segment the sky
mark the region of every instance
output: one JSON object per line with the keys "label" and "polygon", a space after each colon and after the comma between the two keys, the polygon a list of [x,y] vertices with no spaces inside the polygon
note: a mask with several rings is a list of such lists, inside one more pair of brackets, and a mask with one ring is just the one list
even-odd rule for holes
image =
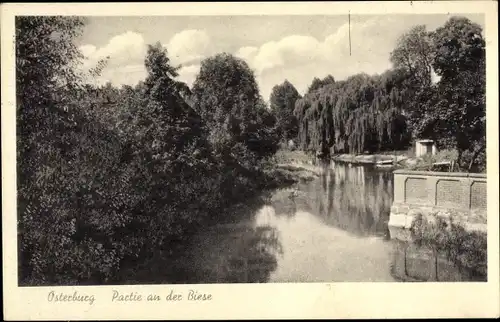
{"label": "sky", "polygon": [[[358,73],[379,74],[392,67],[388,57],[401,35],[415,25],[425,25],[429,31],[443,25],[451,16],[443,14],[394,15],[350,15],[351,53],[349,49],[349,17],[345,15],[236,16],[166,16],[124,17],[87,17],[87,24],[77,44],[85,55],[84,68],[91,68],[101,58],[109,56],[108,64],[96,81],[100,83],[110,82],[118,86],[125,84],[134,85],[145,78],[144,59],[147,45],[159,42],[166,47],[172,63],[182,65],[178,79],[191,86],[196,77],[203,59],[221,52],[227,52],[245,60],[254,72],[263,98],[267,101],[274,86],[288,80],[296,87],[300,94],[304,93],[314,77],[322,78],[330,74],[338,81]],[[463,14],[468,18],[484,28],[484,15]]]}

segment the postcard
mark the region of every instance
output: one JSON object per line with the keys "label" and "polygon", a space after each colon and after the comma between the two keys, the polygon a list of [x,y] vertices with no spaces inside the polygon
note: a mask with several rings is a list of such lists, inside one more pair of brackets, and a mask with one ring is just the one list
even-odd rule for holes
{"label": "postcard", "polygon": [[2,195],[4,311],[5,320],[261,319],[498,317],[500,313],[498,230],[498,4],[492,1],[376,2],[311,2],[2,4]]}

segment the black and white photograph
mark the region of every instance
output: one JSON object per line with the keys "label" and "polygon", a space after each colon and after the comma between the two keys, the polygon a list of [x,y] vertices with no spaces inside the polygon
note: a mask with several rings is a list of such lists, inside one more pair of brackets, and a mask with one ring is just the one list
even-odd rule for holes
{"label": "black and white photograph", "polygon": [[[426,280],[486,280],[485,42],[482,16],[415,15],[341,16],[84,17],[16,17],[16,73],[18,148],[19,285],[92,285],[96,284],[298,282]],[[394,193],[404,196],[394,201]]]}
{"label": "black and white photograph", "polygon": [[[442,282],[487,283],[491,277],[488,265],[487,184],[493,174],[487,176],[486,103],[486,21],[484,13],[357,13],[349,11],[319,14],[245,15],[170,15],[167,11],[154,15],[64,15],[19,15],[14,18],[15,110],[15,175],[16,179],[17,287],[230,284],[377,282],[403,283]],[[204,301],[207,295],[194,292],[190,295]],[[116,290],[112,300],[124,296]]]}

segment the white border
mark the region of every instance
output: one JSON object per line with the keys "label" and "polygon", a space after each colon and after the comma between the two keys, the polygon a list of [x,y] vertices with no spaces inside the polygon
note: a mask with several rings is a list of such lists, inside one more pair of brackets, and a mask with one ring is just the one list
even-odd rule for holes
{"label": "white border", "polygon": [[[498,317],[500,313],[498,233],[499,226],[498,187],[498,38],[498,4],[492,1],[406,2],[350,2],[254,3],[164,3],[6,4],[1,4],[2,60],[2,188],[4,315],[6,320],[66,320],[175,319],[347,318]],[[21,288],[17,286],[15,126],[14,15],[97,15],[101,16],[148,15],[304,15],[346,14],[349,10],[352,14],[485,13],[485,37],[487,41],[487,90],[488,220],[488,283],[330,283],[234,284],[155,286],[39,287]],[[192,288],[213,294],[214,300],[206,303],[174,302],[146,303],[110,303],[111,293],[114,288],[124,292],[136,291],[145,294],[154,292],[165,296],[171,289],[183,293]],[[94,293],[95,301],[91,307],[86,303],[49,303],[46,299],[49,290],[70,291],[74,289],[82,293]]]}

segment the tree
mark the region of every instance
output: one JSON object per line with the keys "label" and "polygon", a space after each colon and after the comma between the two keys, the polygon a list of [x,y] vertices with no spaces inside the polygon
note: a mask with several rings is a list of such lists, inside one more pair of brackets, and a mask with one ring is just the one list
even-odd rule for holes
{"label": "tree", "polygon": [[264,152],[258,147],[260,141],[266,139],[260,135],[267,133],[260,127],[264,126],[259,119],[258,107],[261,103],[261,99],[253,71],[251,71],[246,62],[229,54],[223,53],[205,59],[201,64],[200,72],[197,76],[192,88],[195,109],[202,117],[210,129],[211,141],[219,157],[226,160],[232,159],[241,161],[247,160],[243,163],[250,163],[268,155],[268,153],[260,154]]}
{"label": "tree", "polygon": [[301,99],[297,100],[294,112],[299,122],[299,146],[305,150],[319,152],[324,155],[331,153],[343,152],[358,153],[366,151],[404,147],[408,141],[406,120],[402,113],[404,102],[402,94],[402,83],[404,79],[399,70],[393,70],[378,76],[369,76],[365,74],[360,74],[352,76],[347,79],[319,89],[306,95]]}
{"label": "tree", "polygon": [[335,82],[335,80],[333,76],[331,75],[327,75],[322,81],[322,85],[325,86],[330,84],[334,84]]}
{"label": "tree", "polygon": [[36,130],[42,126],[41,122],[47,122],[46,115],[52,113],[64,113],[51,104],[54,100],[56,92],[68,84],[73,85],[77,76],[72,67],[82,57],[71,40],[79,35],[84,23],[83,19],[73,18],[51,17],[16,17],[16,69],[17,123],[18,153],[20,165],[20,178],[28,177],[34,173],[33,164],[25,164],[29,160],[19,156],[30,151],[36,143],[31,140]]}
{"label": "tree", "polygon": [[414,85],[425,87],[431,85],[432,61],[432,57],[433,53],[432,49],[432,45],[429,32],[427,32],[425,25],[417,25],[412,28],[401,36],[398,40],[396,47],[390,54],[390,59],[395,69],[401,68],[406,70],[409,74]]}
{"label": "tree", "polygon": [[[186,85],[174,79],[178,76],[177,69],[171,66],[167,51],[159,42],[154,45],[149,45],[146,56],[145,63],[147,74],[144,84],[146,101],[139,111],[138,119],[140,125],[149,126],[149,132],[139,140],[153,143],[155,152],[151,155],[158,157],[167,150],[174,156],[178,153],[182,153],[187,146],[194,144],[196,140],[204,135],[204,129],[201,118],[184,100],[182,96],[184,93]],[[169,171],[176,172],[175,168],[169,167]]]}
{"label": "tree", "polygon": [[463,17],[452,17],[432,34],[434,56],[433,67],[441,78],[435,87],[429,100],[425,106],[425,112],[421,128],[421,133],[432,133],[441,147],[458,149],[460,167],[471,170],[476,158],[485,151],[485,129],[486,125],[485,92],[485,42],[482,36],[482,30],[480,26]]}
{"label": "tree", "polygon": [[432,66],[434,51],[433,53],[431,33],[427,31],[425,25],[416,25],[398,39],[395,49],[391,52],[390,57],[394,69],[400,70],[403,80],[401,94],[407,102],[403,109],[408,121],[409,130],[417,137],[422,134],[416,130],[420,122],[422,105],[427,104],[429,93],[432,92],[431,86],[432,84]]}
{"label": "tree", "polygon": [[278,127],[281,133],[282,139],[286,142],[296,137],[298,130],[298,125],[296,117],[293,113],[296,100],[301,97],[295,87],[289,82],[286,79],[282,84],[274,86],[270,98],[270,105],[271,109],[276,116]]}
{"label": "tree", "polygon": [[477,24],[464,17],[452,17],[446,22],[444,26],[439,28],[432,34],[433,48],[435,55],[433,66],[437,74],[447,79],[459,79],[461,71],[468,72],[472,71],[480,73],[484,67],[485,51],[485,41],[482,35],[482,28]]}
{"label": "tree", "polygon": [[208,195],[209,174],[213,165],[210,158],[211,149],[206,139],[207,134],[201,118],[182,98],[184,85],[176,80],[177,74],[176,69],[170,63],[167,51],[160,43],[148,46],[145,61],[147,76],[145,81],[136,87],[136,97],[130,95],[125,101],[132,105],[127,109],[123,109],[125,123],[126,129],[122,132],[129,133],[126,139],[130,146],[128,158],[136,170],[133,179],[136,184],[136,190],[141,196],[140,202],[134,212],[139,226],[143,231],[144,246],[141,250],[143,258],[150,258],[155,248],[164,248],[172,238],[178,238],[190,224],[201,219],[189,209],[190,200],[198,200],[199,206],[209,208],[201,196]]}
{"label": "tree", "polygon": [[80,19],[57,17],[20,17],[16,22],[16,45],[18,153],[18,185],[19,281],[21,285],[52,285],[97,284],[119,282],[128,267],[137,272],[137,262],[148,262],[154,250],[159,250],[209,213],[196,213],[190,208],[191,200],[199,200],[196,205],[204,209],[215,209],[221,203],[218,196],[213,197],[214,180],[207,180],[213,172],[209,149],[200,117],[181,99],[182,85],[175,80],[175,71],[170,65],[165,51],[159,46],[149,47],[146,63],[148,74],[146,81],[135,87],[116,88],[110,84],[100,87],[80,84],[82,79],[74,70],[81,56],[73,42],[83,24]]}
{"label": "tree", "polygon": [[313,80],[311,84],[308,88],[307,93],[310,93],[324,86],[335,83],[335,80],[333,76],[329,75],[324,78],[325,79],[320,79],[316,77]]}
{"label": "tree", "polygon": [[[116,172],[119,168],[120,144],[118,138],[96,119],[88,119],[92,114],[90,96],[79,94],[92,92],[92,88],[80,84],[81,75],[74,71],[82,56],[72,41],[80,34],[85,20],[73,17],[16,17],[16,71],[18,154],[18,184],[19,284],[53,285],[104,281],[112,276],[118,267],[119,259],[125,248],[116,248],[112,245],[116,240],[111,233],[114,227],[127,225],[126,206],[131,200],[121,193],[127,186],[127,181]],[[115,181],[103,180],[104,176],[114,174]],[[87,101],[79,102],[80,97],[88,97]],[[111,206],[105,207],[105,199]]]}

